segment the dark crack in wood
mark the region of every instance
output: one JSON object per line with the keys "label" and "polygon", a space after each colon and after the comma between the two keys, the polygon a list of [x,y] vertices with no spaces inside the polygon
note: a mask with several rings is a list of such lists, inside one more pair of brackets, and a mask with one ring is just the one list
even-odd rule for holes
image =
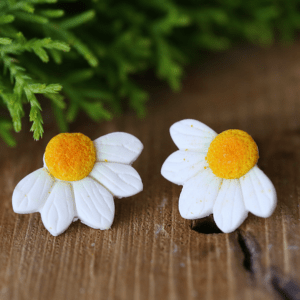
{"label": "dark crack in wood", "polygon": [[300,300],[300,286],[293,280],[289,278],[285,278],[279,271],[274,268],[271,268],[270,273],[271,273],[271,277],[270,282],[272,287],[278,294],[282,299],[287,300]]}
{"label": "dark crack in wood", "polygon": [[238,231],[238,242],[244,255],[243,267],[244,267],[248,272],[253,273],[252,260],[251,248],[249,248],[247,247],[246,238],[242,235],[240,231]]}
{"label": "dark crack in wood", "polygon": [[248,232],[245,232],[241,230],[237,230],[237,240],[242,252],[244,256],[243,265],[246,271],[250,273],[256,277],[261,277],[262,273],[262,269],[260,257],[261,250],[259,245],[257,241],[254,237],[253,235]]}
{"label": "dark crack in wood", "polygon": [[298,283],[287,275],[283,275],[277,267],[273,267],[266,269],[261,265],[261,250],[259,245],[257,241],[251,233],[243,231],[239,229],[237,232],[237,241],[239,245],[244,256],[243,265],[244,269],[248,272],[255,281],[257,286],[264,289],[271,290],[279,297],[284,300],[300,300],[300,287]]}

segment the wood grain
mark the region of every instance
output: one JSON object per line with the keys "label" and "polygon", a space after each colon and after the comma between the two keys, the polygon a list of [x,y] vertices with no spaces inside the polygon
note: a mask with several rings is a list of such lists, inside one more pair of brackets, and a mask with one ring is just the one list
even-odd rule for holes
{"label": "wood grain", "polygon": [[[189,71],[180,93],[174,94],[164,87],[155,87],[144,79],[143,85],[150,86],[151,96],[147,118],[138,119],[130,112],[112,121],[99,124],[92,123],[82,116],[80,120],[72,126],[72,132],[81,132],[93,139],[112,131],[123,131],[133,134],[143,142],[145,148],[138,160],[133,165],[142,177],[145,190],[136,196],[115,201],[116,205],[116,216],[112,228],[106,231],[94,230],[78,222],[73,223],[66,232],[57,237],[51,236],[43,225],[39,214],[21,215],[12,212],[11,195],[16,184],[26,175],[42,166],[42,156],[48,141],[58,132],[53,125],[53,119],[48,110],[44,111],[46,131],[44,138],[38,142],[33,141],[26,122],[22,133],[17,135],[18,145],[14,150],[1,145],[0,165],[2,178],[0,184],[0,300],[79,299],[127,299],[131,300],[230,299],[300,299],[300,220],[299,213],[300,191],[300,42],[290,47],[275,46],[267,49],[247,48],[237,49],[225,54],[213,55],[203,64]],[[192,222],[181,218],[178,211],[178,198],[182,188],[165,180],[160,174],[161,165],[169,154],[176,150],[169,134],[169,127],[175,122],[185,118],[199,119],[218,132],[232,128],[244,129],[256,140],[260,150],[259,165],[274,183],[278,194],[278,205],[274,214],[267,220],[250,215],[238,230],[230,234],[217,233],[211,218]]]}

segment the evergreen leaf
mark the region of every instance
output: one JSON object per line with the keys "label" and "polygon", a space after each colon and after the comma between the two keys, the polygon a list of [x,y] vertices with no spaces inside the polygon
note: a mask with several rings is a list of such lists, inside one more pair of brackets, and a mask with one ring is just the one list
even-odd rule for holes
{"label": "evergreen leaf", "polygon": [[52,110],[57,122],[60,132],[67,132],[69,131],[69,127],[65,116],[61,107],[56,104],[56,102],[52,102]]}
{"label": "evergreen leaf", "polygon": [[12,15],[3,15],[1,16],[0,17],[0,25],[3,24],[10,23],[14,21],[15,19],[16,18]]}
{"label": "evergreen leaf", "polygon": [[79,111],[79,107],[77,103],[75,102],[71,102],[68,109],[66,114],[66,118],[69,123],[74,122],[74,120],[75,120],[77,116]]}
{"label": "evergreen leaf", "polygon": [[49,93],[56,93],[62,90],[62,86],[58,84],[49,84],[48,86],[45,84],[31,84],[27,86],[29,87],[29,88],[32,93],[42,93],[40,94]]}
{"label": "evergreen leaf", "polygon": [[49,43],[43,46],[46,48],[51,49],[55,49],[60,50],[66,52],[70,51],[70,47],[67,43],[60,41],[51,41],[51,43]]}
{"label": "evergreen leaf", "polygon": [[[12,40],[13,39],[7,38],[0,38],[0,44],[5,45],[11,44]],[[1,48],[0,50],[1,52]]]}
{"label": "evergreen leaf", "polygon": [[52,9],[48,9],[46,10],[42,10],[41,9],[40,14],[47,18],[59,18],[63,16],[64,16],[64,11],[60,9],[50,10]]}
{"label": "evergreen leaf", "polygon": [[29,13],[34,13],[34,6],[29,4],[29,3],[25,1],[21,1],[17,2],[13,1],[15,2],[11,5],[11,10],[22,10]]}
{"label": "evergreen leaf", "polygon": [[16,141],[15,139],[10,132],[13,128],[13,126],[10,120],[4,119],[5,118],[0,118],[0,135],[2,139],[3,139],[5,143],[11,147],[17,146],[16,145]]}
{"label": "evergreen leaf", "polygon": [[64,96],[63,96],[59,94],[49,93],[45,93],[44,96],[51,100],[58,108],[65,109],[66,107],[66,103],[64,101]]}
{"label": "evergreen leaf", "polygon": [[102,99],[106,100],[110,100],[114,99],[114,96],[112,92],[106,90],[98,89],[84,88],[80,88],[82,89],[78,89],[78,92],[85,97],[94,98]]}
{"label": "evergreen leaf", "polygon": [[67,43],[72,46],[87,60],[90,65],[90,66],[95,67],[98,65],[98,59],[86,45],[72,33],[66,30],[60,29],[60,28],[57,24],[53,24],[47,28],[50,30],[50,31],[54,31],[54,33],[58,36],[59,36]]}
{"label": "evergreen leaf", "polygon": [[49,57],[47,53],[42,47],[37,47],[36,46],[32,47],[32,48],[35,53],[43,62],[47,62],[49,61]]}
{"label": "evergreen leaf", "polygon": [[62,54],[58,51],[54,49],[49,49],[49,52],[56,64],[61,64],[62,62]]}
{"label": "evergreen leaf", "polygon": [[86,113],[92,120],[97,121],[104,119],[105,120],[110,120],[112,117],[111,113],[104,109],[101,103],[99,102],[82,102],[81,105],[82,108]]}
{"label": "evergreen leaf", "polygon": [[25,12],[15,12],[15,17],[20,20],[27,22],[34,23],[43,24],[48,23],[48,19],[46,17],[40,16],[36,14],[33,14]]}
{"label": "evergreen leaf", "polygon": [[[33,123],[30,130],[31,131],[33,132],[33,136],[35,140],[39,140],[43,135],[44,130],[43,129],[43,122],[39,107],[35,105],[32,105],[30,111],[29,118],[30,116],[30,121],[33,122]],[[34,102],[33,99],[32,102]]]}
{"label": "evergreen leaf", "polygon": [[57,3],[59,1],[57,0],[27,0],[28,2],[36,4],[40,4],[51,3],[49,4],[53,3]]}
{"label": "evergreen leaf", "polygon": [[92,78],[94,74],[94,71],[90,69],[85,69],[83,70],[79,70],[70,74],[66,74],[64,81],[68,83],[69,84],[76,83],[88,80]]}
{"label": "evergreen leaf", "polygon": [[89,10],[73,17],[67,19],[59,23],[58,25],[61,29],[68,30],[79,26],[85,23],[90,21],[90,20],[94,19],[95,15],[96,15],[94,10]]}

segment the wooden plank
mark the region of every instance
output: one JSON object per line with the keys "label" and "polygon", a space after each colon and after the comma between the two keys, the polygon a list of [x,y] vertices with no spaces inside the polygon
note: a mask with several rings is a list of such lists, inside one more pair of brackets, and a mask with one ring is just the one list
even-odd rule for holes
{"label": "wooden plank", "polygon": [[[299,209],[300,181],[299,172],[300,154],[298,150],[300,145],[300,102],[299,98],[300,76],[300,43],[288,48],[274,47],[268,49],[244,48],[210,57],[206,63],[190,71],[184,82],[182,92],[174,94],[166,89],[153,88],[147,118],[137,119],[129,112],[111,122],[96,124],[89,121],[83,116],[78,122],[72,125],[72,132],[81,132],[94,139],[109,132],[122,131],[132,133],[142,141],[145,147],[140,157],[133,165],[142,177],[145,191],[133,197],[115,200],[116,206],[115,222],[110,230],[102,231],[92,229],[78,222],[73,223],[65,233],[57,237],[51,236],[43,226],[39,214],[21,215],[13,213],[11,205],[11,194],[18,181],[31,172],[42,166],[42,156],[47,143],[57,132],[53,125],[53,118],[46,109],[46,132],[42,141],[33,142],[26,123],[21,134],[17,135],[18,145],[14,150],[1,145],[0,163],[2,178],[0,185],[0,300],[69,299],[132,299],[136,300],[179,299],[297,299],[300,279],[300,234]],[[239,128],[251,134],[257,142],[260,150],[259,165],[272,180],[278,193],[278,206],[271,218],[263,219],[250,215],[238,231],[230,234],[216,233],[205,234],[209,225],[214,232],[210,219],[193,222],[181,218],[178,211],[178,198],[182,188],[165,180],[160,174],[162,163],[176,148],[169,135],[169,127],[175,122],[185,118],[199,119],[218,132],[232,128]]]}

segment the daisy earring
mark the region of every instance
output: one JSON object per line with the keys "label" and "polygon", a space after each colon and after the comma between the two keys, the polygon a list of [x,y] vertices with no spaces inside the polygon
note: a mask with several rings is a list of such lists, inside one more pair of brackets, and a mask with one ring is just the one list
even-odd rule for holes
{"label": "daisy earring", "polygon": [[272,214],[276,206],[277,198],[275,189],[271,181],[256,165],[259,157],[257,145],[249,134],[241,130],[227,130],[219,134],[204,124],[196,120],[186,119],[173,124],[170,129],[171,137],[179,150],[171,154],[164,163],[160,173],[168,180],[183,187],[179,200],[179,212],[184,219],[197,219],[205,217],[213,213],[214,219],[217,225],[223,232],[228,233],[233,231],[241,225],[250,212],[257,216],[267,218]]}
{"label": "daisy earring", "polygon": [[110,228],[113,222],[115,210],[113,196],[119,198],[132,196],[142,191],[143,187],[142,181],[138,173],[131,165],[137,158],[143,149],[143,145],[137,138],[130,134],[121,132],[115,132],[103,136],[93,141],[81,133],[62,133],[52,138],[46,148],[44,156],[44,167],[37,170],[28,175],[19,182],[13,191],[12,202],[14,212],[22,214],[40,212],[43,224],[53,236],[57,236],[66,230],[73,221],[81,220],[81,222],[93,228],[102,230]]}

